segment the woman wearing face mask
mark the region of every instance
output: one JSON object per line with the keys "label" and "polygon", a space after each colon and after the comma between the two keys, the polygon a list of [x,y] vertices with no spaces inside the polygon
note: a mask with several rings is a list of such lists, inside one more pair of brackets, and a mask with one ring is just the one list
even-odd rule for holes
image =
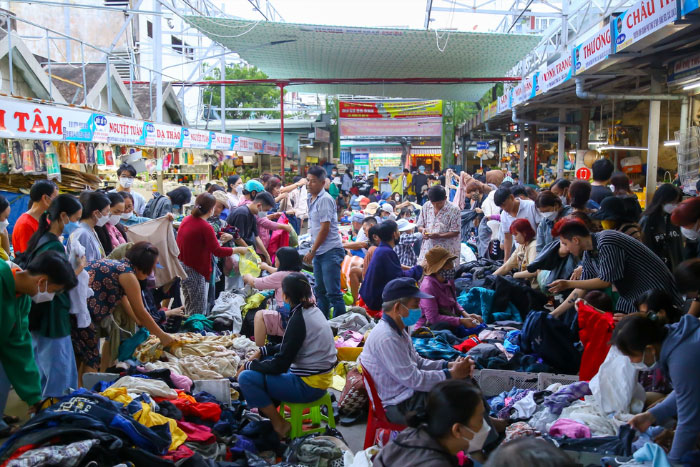
{"label": "woman wearing face mask", "polygon": [[122,244],[127,243],[126,229],[120,223],[122,219],[121,217],[125,210],[125,202],[123,196],[116,192],[106,193],[110,201],[110,212],[107,223],[103,226],[96,226],[95,230],[106,255],[110,255],[113,250]]}
{"label": "woman wearing face mask", "polygon": [[9,259],[10,245],[9,235],[7,229],[9,222],[8,220],[11,210],[9,203],[6,198],[0,195],[0,261],[6,261]]}
{"label": "woman wearing face mask", "polygon": [[[28,318],[32,302],[41,303],[51,301],[56,293],[68,291],[77,285],[77,279],[67,259],[61,254],[55,251],[45,251],[34,257],[24,270],[11,268],[6,262],[0,260],[0,338],[0,415],[4,412],[11,385],[20,398],[31,407],[41,402],[42,398],[41,378],[32,352],[32,340],[28,326]],[[10,429],[0,417],[0,436],[6,436]]]}
{"label": "woman wearing face mask", "polygon": [[651,202],[640,218],[640,225],[643,243],[661,258],[669,269],[673,270],[683,259],[683,242],[680,228],[672,223],[671,214],[682,199],[682,193],[679,188],[671,184],[662,184],[655,192]]}
{"label": "woman wearing face mask", "polygon": [[[131,193],[123,191],[118,193],[123,197],[124,203],[124,211],[121,215],[120,223],[127,227],[133,225],[135,225],[152,220],[152,219],[146,217],[142,217],[136,214],[134,207],[134,199]],[[171,216],[173,215],[169,214]]]}
{"label": "woman wearing face mask", "polygon": [[139,325],[144,327],[153,335],[157,336],[164,347],[168,346],[174,341],[173,337],[163,331],[151,317],[144,305],[139,281],[143,281],[153,272],[158,260],[158,250],[149,242],[140,242],[135,244],[127,251],[123,260],[102,259],[88,263],[85,269],[90,274],[89,285],[95,294],[87,302],[92,321],[88,328],[72,328],[72,338],[76,360],[79,366],[79,377],[81,382],[83,373],[96,372],[101,362],[98,330],[102,321],[112,313],[118,304],[122,305],[126,313]]}
{"label": "woman wearing face mask", "polygon": [[533,289],[538,287],[537,272],[527,272],[527,266],[537,257],[536,246],[535,233],[527,219],[517,219],[511,224],[510,231],[517,244],[516,249],[507,261],[499,268],[494,273],[494,275],[504,275],[508,274],[513,270],[518,270],[513,274],[513,278],[528,280]]}
{"label": "woman wearing face mask", "polygon": [[424,270],[425,275],[421,284],[420,290],[433,298],[421,298],[420,305],[422,315],[415,327],[427,326],[434,330],[448,329],[458,337],[465,337],[469,335],[467,329],[477,327],[482,321],[480,316],[467,314],[456,301],[456,291],[453,280],[448,280],[442,271],[449,271],[454,269],[454,260],[458,258],[442,247],[433,248],[426,253],[425,260],[427,264]]}
{"label": "woman wearing face mask", "polygon": [[374,466],[421,465],[436,467],[458,466],[457,452],[473,453],[481,450],[490,432],[490,427],[484,419],[485,409],[480,391],[472,384],[464,380],[455,379],[439,382],[429,393],[426,410],[422,412],[409,414],[408,419],[409,427],[400,433],[395,439],[385,446],[373,461]]}
{"label": "woman wearing face mask", "polygon": [[[41,377],[43,397],[61,397],[67,388],[78,388],[78,377],[74,353],[71,341],[71,322],[70,313],[71,303],[68,293],[54,295],[53,300],[42,303],[33,303],[29,317],[29,328],[32,334],[34,354]],[[53,200],[47,211],[40,217],[38,229],[29,241],[26,253],[28,263],[44,251],[55,251],[67,260],[69,260],[62,242],[58,239],[67,223],[78,221],[82,212],[82,206],[76,198],[67,194],[62,194]],[[74,274],[79,275],[84,267],[84,263]]]}
{"label": "woman wearing face mask", "polygon": [[124,163],[117,169],[117,174],[119,181],[118,185],[113,192],[126,192],[131,194],[134,205],[134,212],[138,215],[142,215],[146,205],[144,197],[137,192],[132,190],[133,185],[137,174],[136,170],[131,164]]}
{"label": "woman wearing face mask", "polygon": [[672,417],[678,420],[672,447],[668,457],[671,462],[679,462],[681,457],[686,453],[693,450],[700,432],[700,374],[697,370],[697,356],[700,351],[700,320],[693,316],[684,315],[678,323],[665,326],[654,314],[647,316],[636,315],[623,318],[614,330],[611,341],[624,355],[628,356],[633,365],[640,370],[647,371],[659,367],[672,382],[674,390],[666,399],[652,408],[633,417],[628,423],[633,427],[643,433],[653,424],[660,425]]}
{"label": "woman wearing face mask", "polygon": [[685,200],[675,207],[671,215],[671,222],[675,225],[680,227],[681,233],[686,240],[684,255],[685,259],[700,257],[700,196]]}
{"label": "woman wearing face mask", "polygon": [[236,253],[245,253],[246,248],[241,248],[240,252],[235,249],[221,246],[212,226],[206,221],[213,213],[216,202],[214,196],[208,193],[202,193],[195,199],[195,206],[190,215],[184,218],[178,230],[177,243],[180,250],[179,258],[187,274],[187,278],[182,281],[182,289],[185,300],[186,315],[199,314],[204,314],[207,303],[207,284],[213,271],[212,262],[212,255],[218,257],[226,257]]}
{"label": "woman wearing face mask", "polygon": [[275,302],[271,309],[259,310],[254,316],[254,333],[256,345],[264,346],[268,335],[277,336],[283,336],[288,322],[290,310],[283,300],[282,280],[293,272],[300,272],[302,268],[302,260],[296,248],[284,247],[277,250],[274,267],[261,263],[260,267],[270,274],[266,276],[257,278],[247,274],[243,276],[244,283],[258,290],[275,290]]}
{"label": "woman wearing face mask", "polygon": [[540,192],[536,201],[536,206],[542,218],[537,228],[536,241],[536,253],[541,252],[544,247],[553,241],[552,230],[557,221],[566,216],[571,212],[571,207],[562,204],[561,199],[551,191],[547,190]]}
{"label": "woman wearing face mask", "polygon": [[230,175],[227,180],[227,187],[226,194],[229,199],[231,208],[237,207],[240,203],[242,199],[243,193],[243,181],[239,175]]}
{"label": "woman wearing face mask", "polygon": [[86,262],[98,261],[106,256],[104,249],[99,239],[95,230],[97,226],[102,227],[109,221],[111,200],[103,192],[96,192],[86,191],[80,194],[79,200],[82,206],[82,211],[80,224],[73,232],[70,237],[67,247],[69,254],[71,250],[71,242],[75,240],[79,242],[85,249]]}
{"label": "woman wearing face mask", "polygon": [[291,424],[280,416],[273,400],[283,400],[294,403],[311,402],[323,396],[331,385],[333,372],[337,359],[333,333],[323,312],[314,304],[312,290],[307,278],[301,273],[293,272],[282,280],[283,301],[290,306],[290,317],[281,345],[268,345],[259,349],[239,370],[238,381],[249,406],[258,408],[259,412],[269,418],[275,431],[281,439],[286,438],[291,430]]}

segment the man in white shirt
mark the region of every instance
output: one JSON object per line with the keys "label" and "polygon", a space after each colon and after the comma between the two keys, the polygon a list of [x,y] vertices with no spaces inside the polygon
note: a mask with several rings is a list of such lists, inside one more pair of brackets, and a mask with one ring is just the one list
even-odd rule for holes
{"label": "man in white shirt", "polygon": [[134,181],[137,174],[136,170],[131,164],[124,163],[117,169],[117,174],[119,181],[117,187],[111,192],[117,192],[124,191],[129,193],[132,195],[134,204],[134,211],[138,216],[142,216],[145,208],[146,203],[144,197],[138,193],[131,190]]}
{"label": "man in white shirt", "polygon": [[520,218],[527,219],[534,231],[537,231],[537,225],[539,224],[541,217],[533,201],[515,198],[509,188],[499,188],[494,195],[494,203],[502,209],[501,216],[501,230],[504,236],[504,262],[508,260],[512,252],[513,242],[512,234],[510,232],[510,227],[513,221]]}

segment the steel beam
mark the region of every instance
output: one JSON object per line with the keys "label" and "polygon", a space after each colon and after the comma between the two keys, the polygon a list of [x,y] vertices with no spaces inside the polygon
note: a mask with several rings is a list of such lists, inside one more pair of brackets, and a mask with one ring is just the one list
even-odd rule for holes
{"label": "steel beam", "polygon": [[[466,8],[454,8],[455,12],[475,14],[502,15],[514,15],[514,11],[504,10],[492,10],[488,9]],[[527,16],[551,18],[559,18],[562,14],[558,12],[541,12],[523,11],[523,14],[527,13]],[[444,7],[432,7],[432,11],[439,12],[449,12],[453,11],[452,8]]]}
{"label": "steel beam", "polygon": [[[651,205],[651,201],[655,192],[657,184],[658,155],[659,149],[659,134],[660,120],[661,100],[650,100],[647,151],[646,186],[646,206]],[[651,94],[659,94],[662,89],[662,77],[657,73],[652,73],[651,77],[650,90]]]}

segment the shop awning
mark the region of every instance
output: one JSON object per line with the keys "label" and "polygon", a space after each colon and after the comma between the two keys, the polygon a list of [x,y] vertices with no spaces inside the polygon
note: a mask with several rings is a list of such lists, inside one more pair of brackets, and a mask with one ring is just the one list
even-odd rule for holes
{"label": "shop awning", "polygon": [[[457,32],[441,33],[438,39],[434,31],[421,30],[343,27],[248,21],[197,16],[187,16],[187,21],[211,39],[238,54],[250,64],[259,68],[273,79],[305,78],[322,79],[355,78],[462,78],[502,77],[540,41],[540,36],[490,33]],[[390,84],[378,83],[365,85],[347,84],[314,84],[294,86],[292,90],[333,94],[348,94],[393,97],[441,99],[476,101],[491,87],[491,83],[425,84]]]}

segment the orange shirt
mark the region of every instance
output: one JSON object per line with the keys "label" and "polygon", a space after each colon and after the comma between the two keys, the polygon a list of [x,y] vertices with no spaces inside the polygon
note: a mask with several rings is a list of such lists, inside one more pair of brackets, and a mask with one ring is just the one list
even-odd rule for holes
{"label": "orange shirt", "polygon": [[24,212],[17,220],[13,229],[12,238],[12,242],[15,256],[25,251],[31,237],[38,229],[38,221],[29,214]]}

